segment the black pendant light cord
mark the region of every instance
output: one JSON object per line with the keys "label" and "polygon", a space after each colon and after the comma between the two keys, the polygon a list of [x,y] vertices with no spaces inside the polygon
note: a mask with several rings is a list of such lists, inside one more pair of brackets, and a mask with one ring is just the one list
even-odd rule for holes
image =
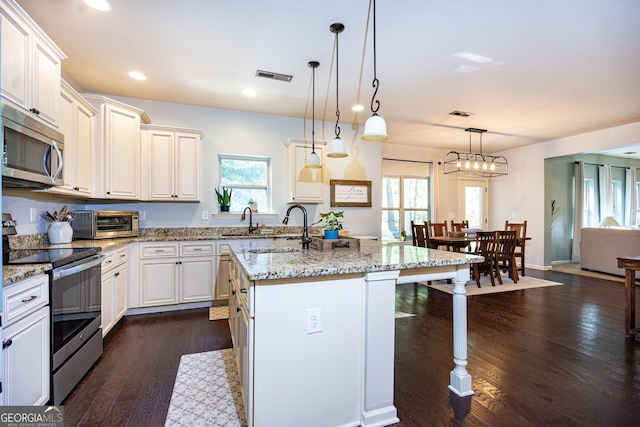
{"label": "black pendant light cord", "polygon": [[[338,36],[339,32],[341,32],[344,27],[336,29],[335,36],[336,58],[336,118],[337,116],[335,127],[335,137],[339,139],[340,132],[341,130],[339,126],[340,115],[339,104],[339,55]],[[332,24],[332,32],[334,28]],[[338,25],[337,23],[333,25]]]}
{"label": "black pendant light cord", "polygon": [[308,66],[312,68],[312,153],[315,154],[315,69],[319,66],[319,62],[315,61],[309,61]]}
{"label": "black pendant light cord", "polygon": [[[371,110],[373,114],[376,114],[380,107],[380,103],[379,100],[375,99],[379,88],[379,81],[377,78],[377,71],[376,62],[377,64],[376,55],[376,4],[375,0],[373,0],[373,41],[374,73],[374,78],[372,84],[374,91],[372,98],[371,105]],[[374,104],[376,105],[374,109]]]}

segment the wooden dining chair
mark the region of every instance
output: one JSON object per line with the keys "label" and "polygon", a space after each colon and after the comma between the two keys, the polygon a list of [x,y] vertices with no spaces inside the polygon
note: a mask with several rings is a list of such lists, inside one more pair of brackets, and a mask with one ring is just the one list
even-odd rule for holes
{"label": "wooden dining chair", "polygon": [[414,221],[411,221],[412,238],[413,246],[428,247],[427,243],[427,239],[426,224],[424,223],[414,223]]}
{"label": "wooden dining chair", "polygon": [[468,220],[463,220],[460,222],[455,222],[452,220],[450,220],[451,231],[460,232],[464,230],[462,229],[467,229],[469,228],[469,224]]}
{"label": "wooden dining chair", "polygon": [[515,257],[520,259],[520,274],[525,277],[525,255],[526,235],[527,221],[525,220],[521,223],[511,223],[507,220],[505,223],[505,230],[515,230],[517,237],[517,242],[514,254]]}
{"label": "wooden dining chair", "polygon": [[[518,240],[516,230],[499,230],[495,231],[496,237],[495,267],[498,275],[499,275],[501,269],[509,273],[509,277],[515,284],[519,279],[515,255],[515,250]],[[502,282],[501,276],[498,276],[501,284]]]}
{"label": "wooden dining chair", "polygon": [[476,263],[472,264],[472,276],[475,281],[478,288],[480,288],[480,274],[488,275],[490,277],[491,285],[495,287],[495,275],[497,271],[495,263],[496,261],[496,233],[492,231],[480,231],[476,233],[476,241],[474,254],[484,257],[484,261],[480,263]]}
{"label": "wooden dining chair", "polygon": [[[430,239],[430,237],[446,236],[448,235],[447,224],[446,222],[439,223],[427,221],[427,235]],[[447,250],[449,249],[448,245],[434,245],[435,247],[431,246],[436,249],[443,246]]]}

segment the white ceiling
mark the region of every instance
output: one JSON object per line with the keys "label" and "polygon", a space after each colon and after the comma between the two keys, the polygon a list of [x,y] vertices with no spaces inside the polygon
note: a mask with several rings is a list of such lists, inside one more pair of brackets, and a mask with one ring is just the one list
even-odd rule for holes
{"label": "white ceiling", "polygon": [[[484,152],[493,152],[623,124],[640,121],[640,0],[496,0],[490,1],[378,0],[376,20],[380,113],[387,121],[389,142],[461,150],[469,148],[468,126],[489,129],[482,139]],[[316,119],[326,118],[324,139],[332,139],[335,119],[335,64],[331,67],[334,38],[328,27],[336,21],[346,25],[339,37],[341,123],[344,129],[354,122],[362,126],[370,113],[373,72],[371,25],[366,37],[369,0],[273,0],[269,1],[233,0],[111,0],[112,12],[99,12],[88,8],[79,0],[16,0],[69,57],[63,63],[63,72],[84,91],[227,109],[296,117],[312,117],[308,105],[311,78],[310,59],[321,62],[316,72]],[[257,69],[294,75],[290,83],[254,77]],[[145,82],[131,80],[126,74],[135,68],[149,76]],[[455,109],[475,113],[467,118],[448,115]],[[355,115],[350,109],[359,99],[366,110]],[[253,99],[243,96],[241,90],[251,87],[258,93]],[[471,60],[464,52],[479,55],[485,62]],[[477,151],[478,140],[473,136],[473,151]]]}

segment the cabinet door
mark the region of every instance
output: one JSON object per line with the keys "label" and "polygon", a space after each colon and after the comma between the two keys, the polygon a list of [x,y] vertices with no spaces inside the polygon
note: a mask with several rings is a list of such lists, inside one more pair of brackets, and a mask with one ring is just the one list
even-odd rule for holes
{"label": "cabinet door", "polygon": [[149,199],[171,200],[175,193],[174,186],[174,160],[174,134],[170,132],[150,130],[148,135],[149,147]]}
{"label": "cabinet door", "polygon": [[181,275],[181,293],[180,302],[182,303],[213,300],[214,296],[215,262],[215,257],[192,258],[182,258],[180,263]]}
{"label": "cabinet door", "polygon": [[127,263],[120,265],[115,269],[114,276],[115,276],[114,287],[115,293],[114,306],[114,323],[117,323],[124,315],[128,307],[128,272]]}
{"label": "cabinet door", "polygon": [[229,271],[230,259],[230,255],[227,253],[218,256],[218,265],[215,289],[215,293],[216,299],[228,299],[230,290],[230,275]]}
{"label": "cabinet door", "polygon": [[61,189],[72,191],[74,185],[76,173],[76,168],[78,164],[75,155],[77,151],[76,146],[75,116],[76,112],[76,105],[72,96],[64,91],[61,91],[59,95],[59,131],[64,134],[64,142],[63,161],[64,167],[63,172],[64,184]]}
{"label": "cabinet door", "polygon": [[175,173],[174,182],[175,187],[174,194],[178,199],[196,201],[199,199],[199,152],[200,136],[196,134],[184,133],[175,133],[175,168],[174,166]]}
{"label": "cabinet door", "polygon": [[49,307],[46,306],[3,329],[3,371],[4,375],[3,388],[5,405],[43,405],[49,400],[50,384],[50,322]]}
{"label": "cabinet door", "polygon": [[121,199],[139,199],[140,193],[140,116],[133,112],[110,105],[106,105],[106,152],[105,191],[108,198]]}
{"label": "cabinet door", "polygon": [[111,270],[102,275],[101,286],[101,323],[103,338],[108,333],[115,323],[114,308],[115,300],[114,302],[115,282],[114,270]]}
{"label": "cabinet door", "polygon": [[81,194],[89,196],[91,194],[92,182],[91,159],[91,147],[93,142],[94,134],[93,127],[94,113],[87,108],[81,105],[76,105],[76,139],[75,143],[76,157],[74,189]]}
{"label": "cabinet door", "polygon": [[27,31],[18,24],[12,17],[5,15],[6,11],[0,11],[1,25],[1,42],[0,51],[2,56],[0,61],[1,65],[1,75],[2,97],[11,101],[26,110],[30,108],[28,105],[30,101],[29,85],[31,81],[30,75],[30,39]]}
{"label": "cabinet door", "polygon": [[178,258],[173,259],[153,260],[145,260],[140,262],[140,293],[140,307],[166,305],[178,303],[179,299],[178,295],[177,276]]}
{"label": "cabinet door", "polygon": [[[311,145],[304,143],[292,143],[287,148],[288,176],[289,202],[296,203],[322,203],[324,199],[323,168],[312,169],[305,167],[307,155],[311,152]],[[324,147],[316,142],[315,151],[321,159],[325,160],[324,151]]]}
{"label": "cabinet door", "polygon": [[60,91],[61,61],[47,46],[35,39],[34,46],[34,54],[33,61],[34,63],[32,88],[33,86],[33,107],[38,110],[38,117],[54,125],[57,125],[58,120],[58,95]]}

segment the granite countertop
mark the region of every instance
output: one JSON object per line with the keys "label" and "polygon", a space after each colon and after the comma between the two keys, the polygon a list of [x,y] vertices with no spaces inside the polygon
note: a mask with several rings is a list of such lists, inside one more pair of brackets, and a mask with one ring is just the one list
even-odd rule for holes
{"label": "granite countertop", "polygon": [[302,249],[300,242],[265,240],[248,242],[233,242],[229,245],[233,255],[245,271],[249,281],[325,276],[382,271],[469,264],[482,261],[482,257],[453,252],[436,250],[406,245],[388,245],[377,241],[361,240],[359,250],[341,248],[324,251],[312,249]]}
{"label": "granite countertop", "polygon": [[[10,236],[11,249],[52,249],[86,247],[98,247],[103,252],[114,250],[136,242],[151,242],[213,240],[253,240],[257,239],[274,240],[300,239],[302,234],[301,226],[282,226],[268,227],[273,232],[263,234],[259,231],[249,234],[246,227],[218,227],[196,228],[168,228],[142,229],[139,237],[90,240],[74,240],[70,243],[51,245],[43,234],[19,236]],[[3,275],[2,286],[7,286],[30,277],[47,272],[52,269],[52,264],[25,264],[21,265],[3,266],[2,271]],[[318,233],[320,229],[313,227],[310,232]]]}

